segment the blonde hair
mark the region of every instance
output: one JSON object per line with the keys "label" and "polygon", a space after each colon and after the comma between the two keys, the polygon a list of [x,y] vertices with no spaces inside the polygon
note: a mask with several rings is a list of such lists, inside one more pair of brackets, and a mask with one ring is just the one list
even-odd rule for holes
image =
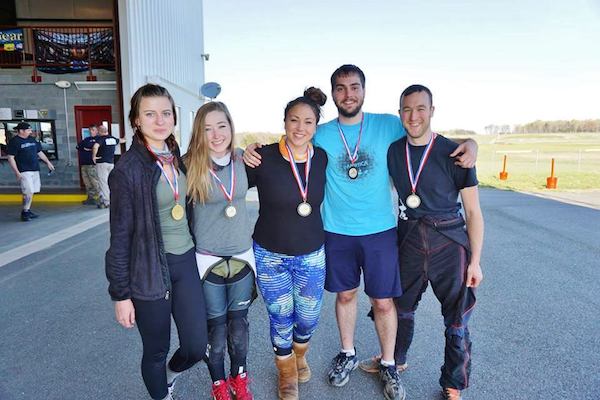
{"label": "blonde hair", "polygon": [[212,178],[209,171],[212,167],[212,163],[207,135],[205,131],[205,123],[206,117],[210,112],[217,111],[224,113],[231,128],[231,139],[230,148],[232,160],[234,156],[234,140],[235,134],[233,122],[230,113],[225,104],[221,102],[213,101],[205,104],[198,109],[193,125],[191,139],[184,160],[187,170],[186,176],[188,183],[187,194],[192,201],[205,203],[212,189]]}

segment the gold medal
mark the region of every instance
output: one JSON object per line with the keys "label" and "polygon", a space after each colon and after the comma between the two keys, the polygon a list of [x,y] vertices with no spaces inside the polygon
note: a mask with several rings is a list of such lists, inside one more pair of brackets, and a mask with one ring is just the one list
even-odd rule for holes
{"label": "gold medal", "polygon": [[183,218],[185,214],[185,210],[183,206],[182,206],[178,203],[177,202],[173,208],[172,207],[171,214],[173,218],[173,219],[178,221],[182,219]]}
{"label": "gold medal", "polygon": [[348,169],[348,175],[351,179],[355,179],[358,177],[359,173],[358,169],[355,167],[353,166]]}

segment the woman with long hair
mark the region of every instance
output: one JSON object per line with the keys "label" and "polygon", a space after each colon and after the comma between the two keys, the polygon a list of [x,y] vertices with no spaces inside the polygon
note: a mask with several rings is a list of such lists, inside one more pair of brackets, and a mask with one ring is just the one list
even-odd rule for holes
{"label": "woman with long hair", "polygon": [[[135,134],[131,147],[119,160],[109,178],[110,194],[110,246],[106,254],[106,273],[109,283],[109,293],[115,305],[116,320],[126,329],[137,325],[143,344],[143,353],[141,367],[143,380],[152,399],[172,399],[171,393],[176,376],[191,367],[205,356],[207,345],[206,313],[202,286],[197,270],[193,240],[186,217],[186,201],[187,183],[184,166],[179,157],[179,149],[173,134],[176,121],[175,103],[166,89],[158,85],[148,84],[139,88],[132,97],[129,120]],[[167,364],[166,360],[170,345],[171,315],[176,323],[180,345]]]}
{"label": "woman with long hair", "polygon": [[298,400],[298,383],[307,382],[312,375],[305,357],[309,341],[317,326],[321,307],[325,276],[324,232],[320,209],[323,200],[327,157],[323,150],[312,146],[311,141],[320,118],[320,107],[326,102],[326,96],[318,89],[311,87],[301,96],[289,102],[284,111],[285,134],[279,142],[257,149],[263,162],[256,168],[246,168],[251,186],[257,185],[260,205],[259,217],[253,234],[257,273],[257,283],[266,305],[269,316],[271,341],[275,351],[275,363],[279,372],[278,393],[280,400]]}
{"label": "woman with long hair", "polygon": [[[255,262],[252,248],[251,227],[245,200],[248,184],[241,149],[234,149],[234,128],[231,116],[225,104],[218,102],[210,102],[200,107],[195,118],[191,141],[184,159],[187,167],[188,195],[193,203],[193,217],[192,228],[196,241],[196,257],[200,276],[203,282],[208,318],[209,349],[207,363],[213,384],[212,395],[214,400],[230,400],[232,393],[237,400],[249,400],[253,398],[249,386],[246,358],[249,342],[248,308],[255,296]],[[230,374],[226,377],[224,360],[227,347],[230,360]]]}

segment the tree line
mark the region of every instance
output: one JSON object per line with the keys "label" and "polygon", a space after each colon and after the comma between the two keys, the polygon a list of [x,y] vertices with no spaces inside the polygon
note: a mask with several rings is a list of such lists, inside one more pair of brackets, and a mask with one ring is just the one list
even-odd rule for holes
{"label": "tree line", "polygon": [[511,126],[506,124],[502,125],[491,124],[484,127],[486,134],[526,133],[564,133],[587,132],[600,132],[600,119],[590,119],[586,120],[560,120],[550,121],[538,120],[521,125],[517,125]]}

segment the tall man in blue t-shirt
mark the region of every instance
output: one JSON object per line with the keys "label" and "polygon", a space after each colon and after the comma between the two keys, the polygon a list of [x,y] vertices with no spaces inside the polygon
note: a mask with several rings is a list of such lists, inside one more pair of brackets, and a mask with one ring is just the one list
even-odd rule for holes
{"label": "tall man in blue t-shirt", "polygon": [[9,164],[15,174],[17,180],[20,184],[23,197],[22,203],[23,207],[20,217],[22,221],[28,221],[39,216],[30,210],[34,193],[39,192],[41,187],[39,171],[40,169],[38,157],[45,162],[50,171],[54,171],[55,168],[43,152],[40,143],[30,136],[32,132],[31,127],[28,123],[22,122],[15,127],[17,135],[10,139],[7,150]]}

